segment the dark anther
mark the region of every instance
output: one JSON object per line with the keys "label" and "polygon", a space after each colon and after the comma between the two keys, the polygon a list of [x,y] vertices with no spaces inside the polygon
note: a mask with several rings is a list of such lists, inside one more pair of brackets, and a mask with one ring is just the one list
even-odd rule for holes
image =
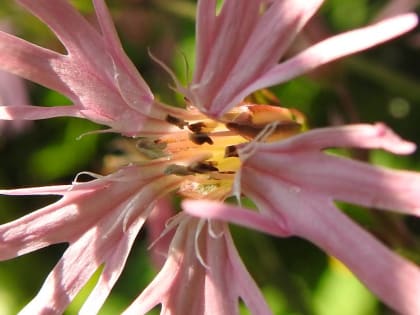
{"label": "dark anther", "polygon": [[151,159],[155,159],[160,158],[166,156],[166,154],[164,151],[165,147],[166,149],[167,144],[158,139],[156,139],[142,138],[137,141],[137,149],[146,156]]}
{"label": "dark anther", "polygon": [[199,174],[215,171],[219,171],[217,167],[215,167],[215,163],[213,162],[196,162],[194,163],[188,167],[188,170],[192,171],[196,173],[201,173]]}
{"label": "dark anther", "polygon": [[224,156],[225,158],[228,157],[239,157],[239,155],[237,149],[235,145],[230,145],[225,148],[225,152]]}
{"label": "dark anther", "polygon": [[207,134],[203,133],[192,133],[194,134],[190,134],[190,140],[194,143],[200,145],[207,143],[211,145],[213,144],[213,141]]}
{"label": "dark anther", "polygon": [[166,121],[171,124],[175,125],[181,129],[182,129],[189,124],[183,120],[178,118],[171,115],[167,115],[166,117]]}
{"label": "dark anther", "polygon": [[191,131],[195,133],[199,133],[203,131],[202,130],[206,125],[202,122],[196,122],[198,123],[189,124],[188,127]]}
{"label": "dark anther", "polygon": [[185,176],[194,174],[194,172],[187,167],[182,165],[172,164],[168,166],[167,166],[163,173],[166,175],[170,175]]}

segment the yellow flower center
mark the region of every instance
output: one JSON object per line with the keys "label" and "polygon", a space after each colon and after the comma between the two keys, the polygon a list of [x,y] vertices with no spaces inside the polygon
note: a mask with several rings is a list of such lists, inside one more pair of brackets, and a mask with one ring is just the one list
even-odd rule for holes
{"label": "yellow flower center", "polygon": [[[127,149],[131,144],[124,144],[123,150],[128,161],[146,163],[151,160],[161,159],[164,163],[163,174],[183,177],[182,183],[179,188],[178,193],[182,196],[195,199],[204,198],[222,200],[230,195],[235,176],[241,165],[240,160],[234,146],[252,141],[274,141],[286,138],[301,131],[304,125],[304,119],[302,114],[295,110],[266,105],[244,104],[227,113],[218,121],[210,119],[203,119],[195,121],[185,121],[182,117],[166,116],[166,122],[175,125],[179,128],[179,132],[166,135],[159,138],[143,138],[137,139],[135,150]],[[270,131],[266,132],[268,126]]]}

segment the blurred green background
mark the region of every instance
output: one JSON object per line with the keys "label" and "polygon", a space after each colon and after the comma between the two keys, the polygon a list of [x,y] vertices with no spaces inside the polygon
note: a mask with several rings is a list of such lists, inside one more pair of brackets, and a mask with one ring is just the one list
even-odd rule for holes
{"label": "blurred green background", "polygon": [[[399,39],[363,53],[326,66],[316,72],[271,89],[279,98],[283,106],[297,108],[307,116],[310,127],[337,125],[348,123],[384,121],[405,138],[420,144],[420,32],[412,32]],[[232,227],[236,243],[247,267],[260,286],[275,314],[336,315],[373,315],[394,314],[359,283],[346,268],[307,242],[296,238],[277,239],[237,227]],[[0,141],[0,187],[6,188],[70,183],[78,172],[85,171],[101,172],[104,155],[111,153],[113,149],[110,144],[115,135],[90,135],[77,139],[82,133],[99,129],[96,125],[83,120],[58,118],[28,123],[21,132],[3,132]],[[179,0],[116,0],[108,2],[127,53],[135,63],[157,96],[169,104],[180,105],[182,99],[168,88],[171,78],[148,56],[147,47],[161,60],[172,67],[184,83],[188,77],[184,61],[185,55],[191,70],[194,63],[194,29],[195,1]],[[34,296],[67,246],[60,244],[0,264],[0,315],[15,314]],[[316,17],[310,22],[289,53],[333,34],[364,25],[376,19],[389,2],[380,0],[327,0]],[[340,203],[343,210],[400,254],[420,264],[420,223],[418,219],[392,214],[387,214]],[[119,314],[135,298],[153,277],[156,271],[150,264],[144,239],[147,229],[139,235],[124,272],[100,314]],[[0,20],[11,23],[16,34],[28,40],[53,49],[62,49],[56,39],[42,23],[9,0],[0,3]],[[56,199],[48,197],[0,197],[0,224],[18,218]],[[379,151],[364,152],[354,151],[341,152],[379,165],[420,171],[420,152],[407,157],[398,157]],[[49,106],[69,103],[62,96],[29,82],[25,82],[32,104]],[[94,277],[65,313],[75,315],[94,283]],[[91,3],[87,0],[74,0],[73,2],[89,19],[93,20]],[[3,123],[2,130],[12,128],[10,123]]]}

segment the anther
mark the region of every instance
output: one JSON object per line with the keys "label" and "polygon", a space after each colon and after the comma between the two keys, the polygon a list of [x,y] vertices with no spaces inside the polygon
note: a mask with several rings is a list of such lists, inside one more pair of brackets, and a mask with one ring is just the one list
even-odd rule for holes
{"label": "anther", "polygon": [[189,124],[183,120],[171,115],[167,115],[165,120],[169,123],[175,125],[181,129],[182,129]]}
{"label": "anther", "polygon": [[198,123],[189,124],[188,127],[192,132],[197,133],[201,133],[204,127],[205,129],[206,125],[202,122],[196,122]]}
{"label": "anther", "polygon": [[172,175],[185,176],[194,174],[194,172],[190,170],[189,169],[187,166],[179,165],[175,164],[171,164],[164,170],[164,174],[167,175]]}
{"label": "anther", "polygon": [[158,139],[153,140],[148,138],[143,138],[138,140],[136,144],[138,150],[149,158],[151,159],[155,159],[160,158],[166,156],[166,154],[163,150],[166,148],[167,144],[163,142]]}
{"label": "anther", "polygon": [[188,170],[190,170],[196,173],[200,173],[201,174],[214,171],[218,172],[219,170],[215,165],[215,163],[210,161],[206,161],[208,162],[196,162],[192,164],[188,167]]}
{"label": "anther", "polygon": [[230,157],[239,157],[239,155],[237,149],[235,145],[230,145],[225,148],[225,152],[224,156],[225,158]]}
{"label": "anther", "polygon": [[190,134],[190,137],[189,135],[191,141],[196,144],[201,145],[205,143],[207,143],[211,145],[213,144],[213,140],[206,134],[204,133],[192,133],[194,134]]}

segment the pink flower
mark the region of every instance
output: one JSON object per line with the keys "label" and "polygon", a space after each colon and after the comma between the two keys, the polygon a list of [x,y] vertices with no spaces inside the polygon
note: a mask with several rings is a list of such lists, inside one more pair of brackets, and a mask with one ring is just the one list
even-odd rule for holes
{"label": "pink flower", "polygon": [[[62,93],[74,103],[70,106],[42,107],[24,104],[0,108],[0,119],[40,119],[61,116],[82,117],[103,125],[125,136],[139,137],[135,150],[126,156],[131,163],[106,176],[96,176],[92,181],[63,186],[1,190],[6,195],[61,195],[59,201],[19,219],[0,226],[0,260],[9,259],[55,243],[68,242],[69,247],[34,299],[22,310],[23,314],[60,314],[100,265],[104,265],[99,281],[82,308],[81,314],[97,313],[121,273],[135,237],[151,213],[169,208],[157,202],[174,193],[191,200],[183,202],[186,212],[178,213],[164,226],[158,222],[153,233],[158,236],[157,242],[170,233],[175,232],[172,242],[158,249],[169,247],[163,267],[155,279],[126,310],[127,314],[144,314],[158,304],[162,304],[162,314],[237,314],[239,297],[256,314],[271,314],[264,299],[243,265],[235,249],[225,220],[239,223],[279,236],[297,235],[307,238],[345,262],[381,299],[397,310],[413,315],[420,312],[418,300],[420,277],[418,268],[392,253],[338,211],[331,202],[337,199],[368,206],[382,207],[417,215],[420,174],[381,169],[321,153],[321,149],[340,146],[346,147],[381,148],[400,154],[412,153],[415,145],[401,140],[383,125],[360,125],[311,131],[300,135],[302,121],[295,111],[266,105],[241,104],[243,98],[259,89],[284,82],[333,60],[370,47],[407,32],[418,23],[413,14],[401,15],[368,27],[332,37],[305,50],[289,60],[278,62],[297,34],[322,3],[318,0],[252,1],[225,0],[220,13],[216,14],[216,0],[198,1],[197,30],[197,63],[191,85],[184,87],[177,83],[177,89],[187,97],[187,109],[176,109],[156,101],[148,86],[124,53],[103,0],[93,0],[100,31],[95,30],[66,0],[17,0],[26,8],[46,23],[55,33],[66,49],[64,54],[45,49],[5,33],[0,33],[0,69],[16,74]],[[257,203],[260,213],[227,206],[221,202],[232,193],[239,197],[243,192]],[[391,280],[383,277],[387,272],[401,288],[410,288],[397,298],[391,287]],[[375,272],[366,267],[373,263],[379,265]],[[347,250],[350,245],[355,248],[353,257]],[[200,216],[204,219],[193,218],[189,214]]]}

